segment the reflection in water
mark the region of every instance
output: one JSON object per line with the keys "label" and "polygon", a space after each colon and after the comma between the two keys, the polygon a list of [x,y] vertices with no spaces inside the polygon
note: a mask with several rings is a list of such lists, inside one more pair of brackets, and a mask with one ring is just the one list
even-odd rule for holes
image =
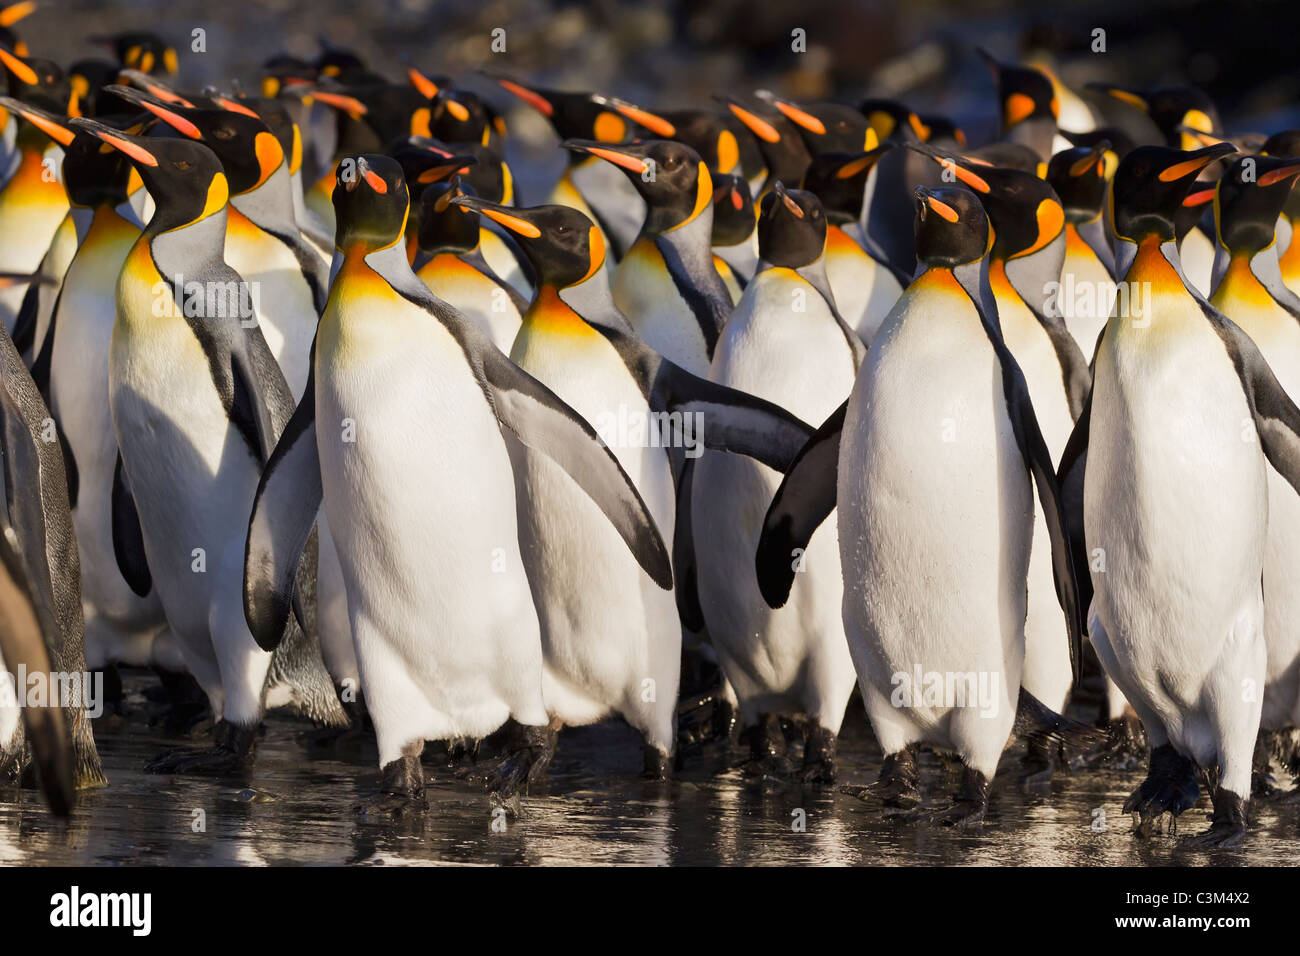
{"label": "reflection in water", "polygon": [[[1016,753],[1009,754],[994,787],[985,828],[972,834],[932,829],[886,819],[879,807],[831,791],[751,782],[731,766],[743,753],[714,750],[693,758],[670,784],[639,780],[641,746],[637,734],[619,723],[565,731],[546,789],[524,799],[520,818],[497,814],[489,797],[442,766],[428,765],[430,814],[422,820],[392,824],[361,823],[351,809],[378,782],[372,742],[315,759],[300,737],[307,726],[278,715],[271,718],[250,778],[245,782],[149,776],[140,771],[146,760],[175,742],[148,728],[138,692],[124,723],[101,721],[96,731],[111,786],[82,794],[70,825],[54,824],[33,792],[0,791],[0,864],[164,864],[267,865],[307,864],[746,865],[1116,865],[1293,864],[1300,856],[1300,805],[1257,803],[1257,823],[1243,849],[1212,854],[1184,844],[1183,837],[1204,829],[1208,800],[1183,816],[1179,835],[1140,843],[1119,806],[1142,776],[1138,771],[1059,774],[1048,792],[1027,795],[1016,783]],[[878,771],[880,757],[860,709],[849,711],[839,758],[844,783],[869,782]],[[921,759],[925,792],[938,800],[952,787],[936,758]],[[803,810],[804,832],[793,827],[797,810]]]}

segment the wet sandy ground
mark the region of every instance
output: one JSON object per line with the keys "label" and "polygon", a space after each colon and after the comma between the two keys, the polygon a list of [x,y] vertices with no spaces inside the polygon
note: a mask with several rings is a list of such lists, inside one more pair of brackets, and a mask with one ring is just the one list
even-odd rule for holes
{"label": "wet sandy ground", "polygon": [[[1300,804],[1255,803],[1255,825],[1241,849],[1204,851],[1183,839],[1206,828],[1207,798],[1181,818],[1178,834],[1138,842],[1119,806],[1143,775],[1138,771],[1059,772],[1048,788],[1029,794],[1018,782],[1018,750],[1005,755],[982,831],[956,832],[885,820],[879,807],[830,790],[751,780],[735,767],[746,753],[714,747],[692,758],[669,784],[640,781],[641,749],[637,734],[617,722],[565,731],[545,789],[522,799],[522,815],[493,830],[493,803],[481,790],[432,761],[426,763],[430,812],[421,821],[362,823],[351,808],[378,785],[373,742],[364,738],[325,752],[307,746],[307,724],[277,714],[270,718],[247,781],[146,775],[141,767],[161,750],[187,743],[149,727],[145,701],[133,680],[124,719],[101,720],[96,732],[111,786],[82,794],[70,825],[55,823],[33,792],[0,791],[0,864],[170,864],[267,865],[299,864],[762,865],[780,864],[1005,865],[1293,865],[1300,861]],[[878,773],[880,756],[860,708],[853,707],[840,742],[841,783],[868,783]],[[926,755],[922,761],[925,791],[941,803],[951,786],[937,760]],[[798,810],[806,817],[806,832],[793,832]],[[1105,829],[1094,829],[1097,807],[1104,812]],[[200,809],[207,830],[194,832]]]}

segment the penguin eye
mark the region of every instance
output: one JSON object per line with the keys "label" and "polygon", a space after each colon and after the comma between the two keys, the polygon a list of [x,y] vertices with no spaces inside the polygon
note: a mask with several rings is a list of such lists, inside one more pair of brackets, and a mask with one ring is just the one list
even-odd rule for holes
{"label": "penguin eye", "polygon": [[661,165],[666,169],[673,169],[680,165],[681,160],[679,156],[675,154],[670,154],[665,159]]}
{"label": "penguin eye", "polygon": [[191,164],[187,161],[183,160],[179,160],[174,162],[174,166],[178,169],[182,171],[187,170],[191,168]]}
{"label": "penguin eye", "polygon": [[213,130],[212,134],[215,139],[226,140],[232,139],[235,135],[235,131],[229,127],[218,127]]}

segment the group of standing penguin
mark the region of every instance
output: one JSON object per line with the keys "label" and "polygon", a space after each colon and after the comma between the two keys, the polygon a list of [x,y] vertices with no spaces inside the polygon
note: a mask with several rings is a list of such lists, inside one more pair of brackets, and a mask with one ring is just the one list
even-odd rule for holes
{"label": "group of standing penguin", "polygon": [[[105,38],[116,59],[61,66],[30,54],[11,28],[31,4],[0,10],[0,56],[7,78],[0,149],[0,401],[5,483],[0,642],[6,670],[79,672],[137,665],[192,677],[216,716],[210,748],[165,752],[151,772],[230,774],[250,763],[265,710],[285,706],[325,726],[372,723],[382,776],[369,816],[423,809],[426,741],[469,747],[495,735],[502,753],[479,776],[506,798],[544,774],[561,728],[619,716],[644,736],[646,774],[665,778],[675,765],[683,659],[717,661],[716,729],[749,736],[749,770],[829,785],[836,777],[836,739],[855,685],[885,758],[878,782],[852,791],[908,819],[977,825],[1008,740],[1025,736],[1031,768],[1048,775],[1067,750],[1150,743],[1150,772],[1125,805],[1145,832],[1212,795],[1211,843],[1241,840],[1250,796],[1271,789],[1270,756],[1300,774],[1300,409],[1300,262],[1299,131],[1225,139],[1212,103],[1194,87],[1095,90],[1145,114],[1163,139],[1145,144],[1107,127],[1046,69],[993,60],[1003,136],[976,149],[953,122],[881,98],[850,105],[796,102],[763,91],[695,110],[655,111],[598,93],[550,91],[495,72],[491,81],[550,120],[569,163],[544,205],[517,206],[502,105],[415,69],[394,83],[345,50],[266,62],[257,92],[179,86],[176,52],[147,32]],[[57,707],[0,706],[0,769],[17,781],[31,762],[55,810],[67,813],[74,789],[106,782],[82,700]],[[1089,644],[1105,674],[1108,699],[1096,730],[1062,717]],[[925,747],[961,764],[951,804],[924,808],[916,763]],[[956,698],[919,685],[900,703],[899,682],[926,674],[962,686]],[[803,727],[802,766],[788,763],[783,719]]]}

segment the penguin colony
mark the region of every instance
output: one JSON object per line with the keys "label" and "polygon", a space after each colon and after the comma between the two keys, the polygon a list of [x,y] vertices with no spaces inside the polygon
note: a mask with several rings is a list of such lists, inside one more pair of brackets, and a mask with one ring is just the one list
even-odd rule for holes
{"label": "penguin colony", "polygon": [[[134,665],[196,686],[216,719],[209,748],[164,752],[146,768],[160,774],[232,774],[249,765],[266,710],[285,707],[325,727],[374,728],[381,786],[358,811],[375,817],[424,811],[426,743],[462,753],[486,788],[508,799],[545,774],[562,727],[621,717],[645,738],[645,774],[663,779],[680,759],[681,717],[708,697],[721,746],[738,725],[751,750],[745,771],[833,784],[837,736],[855,686],[885,758],[877,783],[850,791],[905,820],[978,826],[1003,752],[1020,736],[1031,776],[1149,751],[1149,773],[1123,806],[1144,836],[1210,796],[1209,844],[1241,841],[1250,799],[1273,791],[1270,759],[1300,775],[1300,297],[1300,129],[1226,139],[1212,102],[1194,87],[1096,90],[1146,114],[1163,138],[1145,144],[1105,127],[1046,70],[992,60],[1002,138],[975,148],[952,122],[882,99],[850,105],[724,94],[706,108],[658,112],[598,93],[553,91],[496,73],[497,101],[415,69],[394,82],[343,50],[266,62],[256,90],[185,87],[173,48],[147,32],[107,38],[116,59],[60,65],[30,53],[13,28],[31,4],[0,10],[0,51],[9,93],[0,100],[0,382],[5,518],[0,544],[0,650],[8,673],[79,673]],[[55,812],[68,814],[76,789],[107,784],[81,697],[53,706],[0,708],[0,767],[10,783],[41,786]],[[513,95],[550,121],[569,162],[544,204],[517,204],[501,109]],[[1095,727],[1061,717],[1085,665],[1097,661],[1107,690]],[[928,748],[956,769],[951,802],[923,801],[916,761]],[[717,688],[682,701],[683,670],[716,661]],[[782,721],[802,727],[802,766],[789,763]]]}

